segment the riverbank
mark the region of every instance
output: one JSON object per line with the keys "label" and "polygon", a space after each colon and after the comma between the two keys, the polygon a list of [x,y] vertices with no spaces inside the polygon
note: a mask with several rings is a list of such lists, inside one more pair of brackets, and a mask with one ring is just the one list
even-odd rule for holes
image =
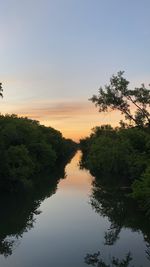
{"label": "riverbank", "polygon": [[108,187],[121,188],[130,188],[131,193],[133,198],[137,200],[139,204],[139,207],[143,209],[145,213],[149,218],[150,214],[150,170],[149,166],[150,160],[150,127],[141,128],[137,127],[119,128],[113,128],[109,125],[105,125],[103,126],[94,128],[90,136],[80,141],[80,145],[83,155],[81,163],[82,167],[87,168],[91,173],[101,184]]}
{"label": "riverbank", "polygon": [[[149,223],[135,207],[133,203],[126,202],[124,196],[113,194],[110,192],[100,190],[99,184],[95,184],[95,180],[88,171],[79,167],[81,153],[79,150],[64,170],[64,178],[56,181],[58,177],[54,177],[54,183],[49,183],[43,189],[41,186],[41,191],[35,191],[31,198],[26,199],[22,196],[22,201],[15,199],[7,199],[6,209],[1,204],[0,209],[2,216],[0,227],[0,266],[7,267],[28,267],[36,266],[39,267],[47,267],[51,266],[64,267],[88,267],[85,259],[88,253],[93,254],[99,250],[103,259],[109,265],[111,257],[115,257],[121,260],[125,258],[126,254],[130,251],[132,257],[131,266],[137,267],[141,266],[145,267],[149,267],[149,262],[147,256],[149,251],[148,246],[150,243],[150,238]],[[5,251],[10,251],[10,254],[4,255]]]}

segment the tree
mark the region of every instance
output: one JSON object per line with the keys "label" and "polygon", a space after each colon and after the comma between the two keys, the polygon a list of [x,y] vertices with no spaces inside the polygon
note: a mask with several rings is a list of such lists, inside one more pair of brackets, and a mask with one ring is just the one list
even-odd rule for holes
{"label": "tree", "polygon": [[2,83],[0,83],[0,96],[3,97],[3,93],[1,92],[3,92]]}
{"label": "tree", "polygon": [[[105,85],[104,89],[100,87],[98,95],[93,95],[93,96],[90,100],[97,106],[99,107],[99,112],[106,112],[114,110],[119,110],[124,116],[125,114],[125,119],[127,120],[134,125],[142,127],[147,125],[150,126],[150,114],[148,110],[150,106],[150,90],[146,88],[144,84],[141,85],[141,87],[132,89],[131,91],[128,87],[130,82],[126,80],[123,76],[124,72],[122,71],[121,71],[116,74],[118,75],[113,75],[110,79],[110,83],[109,85]],[[135,108],[131,108],[131,106],[133,107]],[[136,111],[131,111],[134,110]]]}
{"label": "tree", "polygon": [[33,172],[34,168],[34,165],[30,156],[29,152],[25,146],[23,145],[18,145],[14,146],[10,146],[6,153],[6,157],[7,161],[6,163],[9,181],[10,180],[13,182],[21,181],[24,185],[30,177]]}

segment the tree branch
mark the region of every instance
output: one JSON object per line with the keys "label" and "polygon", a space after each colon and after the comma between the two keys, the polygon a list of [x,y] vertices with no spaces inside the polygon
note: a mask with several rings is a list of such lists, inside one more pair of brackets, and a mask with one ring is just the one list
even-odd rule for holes
{"label": "tree branch", "polygon": [[[131,101],[144,115],[147,119],[149,124],[150,124],[150,118],[149,117],[143,109],[138,105],[137,104],[132,98],[133,97],[129,96],[126,98]],[[148,113],[150,116],[149,112]]]}
{"label": "tree branch", "polygon": [[131,114],[124,110],[118,108],[120,112],[125,114],[131,119],[129,120],[133,120],[137,125],[137,121],[136,120]]}

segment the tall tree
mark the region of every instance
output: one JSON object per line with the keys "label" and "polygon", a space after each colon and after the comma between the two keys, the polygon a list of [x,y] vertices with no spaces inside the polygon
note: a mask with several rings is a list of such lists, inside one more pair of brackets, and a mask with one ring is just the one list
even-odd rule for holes
{"label": "tall tree", "polygon": [[110,82],[108,86],[106,84],[104,88],[100,87],[98,95],[93,95],[93,96],[90,100],[97,106],[99,107],[99,112],[106,112],[114,110],[119,110],[124,116],[125,114],[125,119],[137,126],[142,126],[149,125],[150,127],[150,115],[149,111],[150,103],[150,90],[146,88],[144,84],[142,84],[139,88],[129,89],[129,81],[124,78],[123,75],[124,73],[125,72],[121,71],[116,74],[118,75],[114,75],[110,78]]}

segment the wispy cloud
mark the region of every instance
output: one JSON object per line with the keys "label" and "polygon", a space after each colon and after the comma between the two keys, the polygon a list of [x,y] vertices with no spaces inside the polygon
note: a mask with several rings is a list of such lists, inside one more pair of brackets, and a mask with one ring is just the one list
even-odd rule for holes
{"label": "wispy cloud", "polygon": [[53,101],[42,99],[43,100],[31,101],[27,101],[20,104],[20,102],[13,105],[8,106],[7,104],[5,108],[5,103],[2,104],[2,109],[3,113],[12,113],[37,120],[41,123],[45,125],[53,127],[61,131],[64,135],[64,136],[78,140],[88,135],[93,127],[97,125],[106,124],[118,125],[117,124],[121,118],[120,114],[116,112],[111,113],[107,114],[102,113],[100,114],[93,104],[88,101],[73,101],[69,100],[57,101]]}
{"label": "wispy cloud", "polygon": [[83,102],[84,101],[73,101],[75,102],[69,101],[52,101],[42,100],[40,101],[32,101],[27,103],[25,102],[20,104],[20,103],[9,106],[9,109],[7,105],[7,107],[11,112],[12,113],[16,113],[20,115],[32,117],[35,117],[41,119],[47,117],[48,117],[52,120],[59,119],[66,119],[74,117],[77,117],[83,114],[91,114],[95,113],[95,110],[91,104],[87,101]]}

